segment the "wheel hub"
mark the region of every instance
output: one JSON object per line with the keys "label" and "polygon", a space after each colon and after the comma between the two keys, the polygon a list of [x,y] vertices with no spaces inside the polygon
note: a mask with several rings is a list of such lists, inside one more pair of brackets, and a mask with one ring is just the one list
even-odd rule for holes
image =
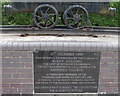
{"label": "wheel hub", "polygon": [[81,17],[79,16],[81,15],[75,14],[73,17],[75,21],[80,21]]}
{"label": "wheel hub", "polygon": [[44,15],[44,19],[45,21],[49,21],[50,18],[49,17],[48,13],[45,13]]}

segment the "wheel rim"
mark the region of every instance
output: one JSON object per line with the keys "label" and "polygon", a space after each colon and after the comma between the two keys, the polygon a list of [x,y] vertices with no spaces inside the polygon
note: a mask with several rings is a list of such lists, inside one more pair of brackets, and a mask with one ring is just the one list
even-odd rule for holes
{"label": "wheel rim", "polygon": [[88,20],[88,14],[87,10],[83,7],[79,5],[72,5],[74,6],[70,6],[67,10],[65,10],[63,17],[65,25],[69,28],[78,29],[82,28],[87,24]]}
{"label": "wheel rim", "polygon": [[38,27],[43,28],[45,29],[50,28],[54,26],[55,26],[56,22],[57,24],[58,16],[58,12],[57,11],[52,5],[44,4],[45,5],[41,5],[36,8],[33,15],[33,19],[35,23]]}

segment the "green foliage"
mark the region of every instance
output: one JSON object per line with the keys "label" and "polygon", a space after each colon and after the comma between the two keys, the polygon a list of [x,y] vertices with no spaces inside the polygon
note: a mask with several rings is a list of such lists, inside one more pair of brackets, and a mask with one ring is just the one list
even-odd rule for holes
{"label": "green foliage", "polygon": [[11,2],[1,2],[0,0],[0,7],[3,7],[5,5],[11,4]]}
{"label": "green foliage", "polygon": [[113,17],[115,16],[105,16],[97,14],[90,14],[89,19],[92,25],[97,26],[103,26],[116,27],[118,26],[118,20],[117,16]]}
{"label": "green foliage", "polygon": [[[89,19],[92,25],[95,26],[108,26],[115,27],[119,26],[120,28],[120,18],[119,20],[120,16],[120,1],[118,2],[110,2],[110,7],[116,8],[117,9],[116,16],[106,16],[98,14],[89,14]],[[24,13],[10,14],[6,14],[6,15],[2,13],[2,25],[31,25],[33,24],[32,17],[32,13]],[[63,25],[61,17],[60,16],[57,24],[59,25]],[[3,3],[2,4],[1,6],[3,6],[7,4],[11,4],[9,3],[5,3],[7,2]],[[1,1],[0,3],[1,4]]]}
{"label": "green foliage", "polygon": [[5,25],[31,25],[32,23],[32,13],[21,13],[17,14],[8,14],[4,15],[6,14],[3,15],[2,24]]}
{"label": "green foliage", "polygon": [[116,8],[117,10],[117,14],[120,14],[120,1],[118,2],[110,2],[110,7]]}
{"label": "green foliage", "polygon": [[[18,13],[14,14],[5,14],[2,9],[2,20],[2,25],[29,25],[33,24],[32,21],[32,13],[20,13],[16,14]],[[0,2],[0,4],[2,7],[3,9],[4,4],[5,5],[11,4],[11,2]]]}
{"label": "green foliage", "polygon": [[106,16],[98,14],[90,14],[89,18],[90,16],[89,20],[90,19],[92,25],[97,26],[104,26],[117,27],[119,26],[120,28],[120,1],[118,2],[110,2],[110,7],[116,8],[116,16]]}
{"label": "green foliage", "polygon": [[110,2],[110,7],[116,8],[116,20],[118,20],[118,25],[120,28],[120,0],[117,2]]}

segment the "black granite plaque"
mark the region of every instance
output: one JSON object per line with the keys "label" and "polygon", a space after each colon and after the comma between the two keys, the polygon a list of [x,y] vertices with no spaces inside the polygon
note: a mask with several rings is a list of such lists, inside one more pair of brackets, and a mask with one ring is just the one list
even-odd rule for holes
{"label": "black granite plaque", "polygon": [[94,93],[98,92],[98,85],[99,75],[100,57],[100,52],[76,52],[58,51],[35,51],[34,54],[34,92],[37,93],[85,93],[87,92]]}

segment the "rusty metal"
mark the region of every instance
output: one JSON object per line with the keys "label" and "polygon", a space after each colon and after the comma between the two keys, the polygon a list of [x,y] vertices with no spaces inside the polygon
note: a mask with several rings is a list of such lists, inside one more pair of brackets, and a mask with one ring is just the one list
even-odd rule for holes
{"label": "rusty metal", "polygon": [[113,28],[113,26],[110,30],[110,27],[99,27],[99,30],[97,26],[96,29],[94,26],[93,29],[89,27],[88,27],[81,29],[68,29],[64,26],[59,26],[55,28],[51,29],[38,29],[37,27],[33,26],[27,26],[29,25],[23,26],[13,26],[9,27],[11,26],[5,26],[5,24],[2,28],[0,25],[0,32],[1,30],[3,34],[31,34],[35,35],[33,34],[46,35],[58,35],[56,36],[60,35],[59,36],[63,35],[78,36],[84,35],[86,36],[90,36],[103,35],[101,34],[108,35],[119,35],[120,31],[119,30],[120,28],[119,27],[117,28],[118,27]]}
{"label": "rusty metal", "polygon": [[[38,28],[36,26],[32,25],[0,25],[0,28]],[[93,29],[91,28],[96,29],[105,29],[116,30],[120,30],[120,27],[111,27],[97,26],[91,26],[93,27],[89,26],[88,26],[83,27],[88,29],[89,28]],[[67,27],[63,25],[57,25],[53,28],[60,28],[67,29]]]}
{"label": "rusty metal", "polygon": [[[69,28],[78,29],[83,28],[88,22],[88,12],[87,11],[83,6],[79,5],[75,5],[71,6],[67,9],[65,11],[63,17],[65,25]],[[74,9],[75,12],[73,12]]]}
{"label": "rusty metal", "polygon": [[55,26],[58,20],[58,12],[55,7],[51,6],[53,5],[45,4],[41,4],[43,5],[38,6],[35,10],[33,14],[33,20],[36,25],[41,28],[45,29],[50,28]]}

